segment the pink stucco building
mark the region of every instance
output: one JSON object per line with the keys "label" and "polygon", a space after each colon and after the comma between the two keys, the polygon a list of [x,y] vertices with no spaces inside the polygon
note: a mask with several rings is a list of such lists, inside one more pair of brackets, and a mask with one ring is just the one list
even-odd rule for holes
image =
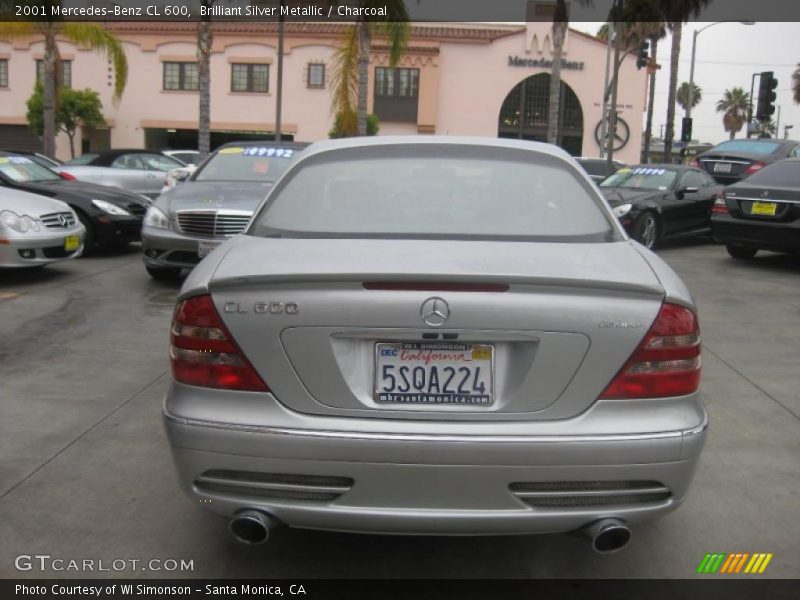
{"label": "pink stucco building", "polygon": [[[380,134],[438,134],[518,137],[543,140],[546,134],[551,52],[549,22],[515,24],[412,24],[408,49],[396,68],[388,69],[388,50],[375,39],[371,54],[369,106],[380,118]],[[196,24],[188,22],[120,22],[107,25],[123,42],[129,63],[129,83],[119,104],[112,103],[113,74],[105,57],[60,40],[61,58],[68,63],[67,82],[74,88],[99,90],[109,129],[83,132],[83,151],[105,147],[191,147],[196,144],[198,97],[196,89]],[[211,124],[215,143],[246,136],[267,137],[275,133],[277,24],[264,22],[216,22],[211,60]],[[331,82],[333,55],[348,25],[331,23],[292,23],[286,24],[282,132],[300,142],[326,138],[332,125]],[[600,156],[596,135],[600,121],[607,46],[593,37],[570,29],[565,42],[560,144],[575,155]],[[28,40],[0,41],[0,148],[36,144],[26,127],[25,104],[37,77],[36,61],[43,58],[43,42],[34,38]],[[627,57],[621,66],[618,105],[624,144],[614,155],[625,162],[639,161],[646,96],[645,71],[636,69],[634,57]],[[69,158],[67,139],[62,134],[58,141],[58,158]]]}

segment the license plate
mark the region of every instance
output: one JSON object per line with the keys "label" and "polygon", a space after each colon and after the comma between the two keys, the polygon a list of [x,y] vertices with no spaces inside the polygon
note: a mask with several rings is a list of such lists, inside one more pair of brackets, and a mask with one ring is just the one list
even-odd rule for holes
{"label": "license plate", "polygon": [[756,215],[760,215],[775,216],[777,207],[777,204],[773,203],[765,202],[753,202],[751,209],[751,214]]}
{"label": "license plate", "polygon": [[79,247],[80,243],[80,236],[76,235],[65,236],[64,243],[64,247],[65,251],[74,251]]}
{"label": "license plate", "polygon": [[730,173],[732,168],[732,164],[728,163],[718,163],[720,162],[714,164],[714,172],[719,173]]}
{"label": "license plate", "polygon": [[426,343],[376,343],[375,348],[375,375],[374,398],[377,403],[444,405],[489,406],[493,401],[493,381],[494,349],[492,345],[442,342]]}
{"label": "license plate", "polygon": [[198,257],[203,258],[212,252],[216,248],[220,245],[220,242],[198,241]]}

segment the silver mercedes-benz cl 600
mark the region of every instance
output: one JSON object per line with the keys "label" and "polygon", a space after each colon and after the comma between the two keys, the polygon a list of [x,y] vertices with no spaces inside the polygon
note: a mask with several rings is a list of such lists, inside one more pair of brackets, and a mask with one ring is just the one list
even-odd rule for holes
{"label": "silver mercedes-benz cl 600", "polygon": [[706,435],[708,419],[700,394],[700,339],[695,304],[685,285],[663,261],[627,236],[593,182],[565,152],[550,145],[510,140],[431,136],[324,141],[310,146],[277,182],[243,234],[227,241],[191,272],[180,293],[171,328],[171,380],[163,415],[183,489],[205,507],[230,518],[230,530],[242,542],[261,543],[275,526],[398,534],[517,534],[584,530],[598,552],[617,551],[629,541],[632,525],[673,511],[686,496]]}

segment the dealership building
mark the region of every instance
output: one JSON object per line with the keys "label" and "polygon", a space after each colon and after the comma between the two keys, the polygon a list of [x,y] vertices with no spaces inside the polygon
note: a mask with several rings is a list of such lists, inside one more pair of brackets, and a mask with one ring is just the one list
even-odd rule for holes
{"label": "dealership building", "polygon": [[[396,67],[389,68],[389,51],[383,40],[372,40],[369,74],[369,110],[380,118],[380,135],[405,134],[471,135],[546,140],[552,54],[550,22],[530,22],[513,25],[465,23],[412,23],[407,49]],[[81,132],[80,148],[85,152],[111,147],[196,148],[198,109],[196,50],[196,22],[117,22],[105,24],[122,42],[130,65],[127,86],[119,103],[112,103],[113,71],[105,56],[60,39],[64,84],[75,88],[99,91],[108,128]],[[211,125],[213,146],[234,139],[267,139],[275,134],[278,24],[255,21],[215,21],[211,61]],[[349,26],[345,24],[288,22],[285,27],[282,135],[300,142],[327,138],[332,125],[331,82],[335,52]],[[603,88],[606,69],[606,43],[572,28],[567,32],[562,61],[559,144],[574,155],[599,156]],[[42,70],[43,40],[0,40],[0,148],[35,149],[41,144],[26,126],[26,103]],[[639,162],[646,97],[646,71],[636,69],[636,58],[628,55],[621,64],[617,109],[620,120],[614,156],[626,162]],[[64,134],[58,135],[58,158],[69,159],[69,144]]]}

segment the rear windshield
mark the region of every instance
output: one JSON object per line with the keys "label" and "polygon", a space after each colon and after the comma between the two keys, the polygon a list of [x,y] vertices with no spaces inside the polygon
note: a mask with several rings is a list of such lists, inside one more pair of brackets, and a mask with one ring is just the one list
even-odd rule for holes
{"label": "rear windshield", "polygon": [[602,241],[616,239],[616,233],[601,206],[602,199],[563,160],[515,149],[459,146],[401,145],[344,149],[315,156],[303,162],[270,196],[268,203],[254,220],[250,233],[267,236],[320,237],[390,237],[445,239],[546,239],[550,241]]}
{"label": "rear windshield", "polygon": [[53,181],[61,179],[59,175],[53,171],[37,163],[26,157],[18,156],[10,156],[8,157],[0,157],[0,173],[1,173],[16,183]]}
{"label": "rear windshield", "polygon": [[800,187],[800,161],[793,160],[774,163],[758,171],[746,180],[747,184],[754,184],[766,186],[791,186]]}
{"label": "rear windshield", "polygon": [[601,182],[599,187],[616,187],[629,189],[652,190],[665,190],[670,188],[673,184],[677,176],[676,171],[664,168],[644,167],[622,168],[621,169]]}
{"label": "rear windshield", "polygon": [[738,152],[759,154],[766,155],[772,154],[780,145],[779,143],[767,141],[743,140],[734,140],[721,143],[708,151],[717,153],[724,152]]}
{"label": "rear windshield", "polygon": [[72,159],[64,163],[64,165],[86,165],[92,161],[99,156],[97,153],[88,153]]}
{"label": "rear windshield", "polygon": [[286,170],[298,150],[274,146],[247,146],[243,147],[226,147],[219,150],[199,169],[194,173],[193,181],[230,181],[253,182],[275,182]]}

